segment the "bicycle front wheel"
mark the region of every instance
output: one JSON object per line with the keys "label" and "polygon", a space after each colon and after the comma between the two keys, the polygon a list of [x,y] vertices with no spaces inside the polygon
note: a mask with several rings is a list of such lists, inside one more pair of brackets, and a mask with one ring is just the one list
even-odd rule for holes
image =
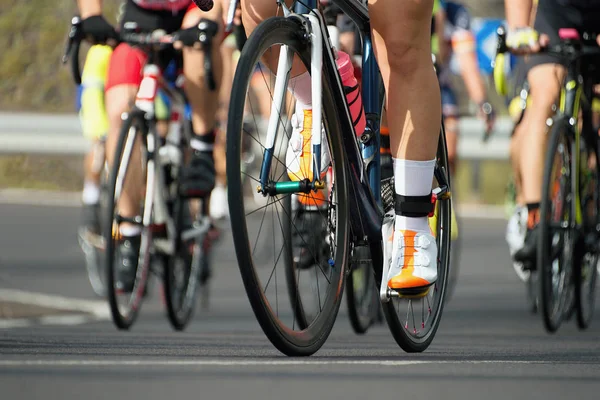
{"label": "bicycle front wheel", "polygon": [[[147,123],[142,112],[133,110],[123,122],[116,149],[109,179],[107,204],[105,218],[104,240],[106,244],[106,253],[105,257],[107,278],[107,294],[114,323],[120,329],[129,329],[134,322],[139,312],[146,288],[150,261],[150,248],[152,241],[150,226],[144,224],[144,220],[150,213],[143,195],[147,187],[149,173],[146,150],[146,135],[148,131]],[[130,239],[125,241],[122,226],[128,226],[129,230],[138,233]]]}
{"label": "bicycle front wheel", "polygon": [[[330,151],[332,162],[326,188],[301,194],[294,190],[277,192],[276,188],[296,184],[286,164],[285,155],[290,134],[289,123],[294,112],[294,98],[288,93],[295,90],[289,78],[292,64],[310,70],[310,46],[304,35],[305,30],[298,20],[276,17],[267,20],[257,27],[246,43],[239,60],[233,85],[228,119],[227,158],[228,195],[233,237],[238,263],[248,297],[258,322],[271,343],[283,353],[292,356],[304,356],[313,354],[322,346],[330,333],[336,318],[342,297],[349,250],[348,212],[345,161],[339,129],[338,106],[333,102],[331,77],[324,74],[322,104],[323,109],[322,128],[326,138],[322,143]],[[261,170],[242,168],[245,155],[244,144],[250,139],[262,149]],[[270,72],[265,65],[277,65],[280,53],[290,52],[287,61],[289,68],[277,76],[287,82],[276,80],[275,72]],[[277,137],[267,137],[267,121],[278,128]],[[250,181],[262,189],[244,193],[244,181]],[[273,190],[269,192],[263,190],[260,177]],[[282,104],[274,108],[273,103]],[[302,254],[296,252],[301,247]]]}
{"label": "bicycle front wheel", "polygon": [[566,118],[560,118],[554,122],[548,142],[541,199],[537,259],[537,269],[539,274],[540,298],[540,305],[546,330],[551,333],[556,331],[560,326],[573,301],[572,280],[572,268],[573,250],[575,246],[573,225],[575,217],[572,212],[573,195],[571,190],[572,164],[571,144],[569,137],[573,134],[571,126]]}

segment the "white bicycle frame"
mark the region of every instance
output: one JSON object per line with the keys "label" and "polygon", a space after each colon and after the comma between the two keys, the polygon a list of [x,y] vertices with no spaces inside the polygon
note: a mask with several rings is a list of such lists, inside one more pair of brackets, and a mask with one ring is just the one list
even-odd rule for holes
{"label": "white bicycle frame", "polygon": [[[146,137],[147,147],[147,154],[154,155],[148,159],[142,159],[142,164],[146,163],[147,173],[147,182],[144,203],[144,213],[140,222],[143,227],[150,227],[154,225],[165,225],[167,232],[166,238],[157,238],[153,240],[154,245],[162,252],[170,255],[174,254],[176,237],[175,224],[167,209],[166,193],[163,189],[165,180],[163,166],[168,162],[178,168],[182,167],[182,157],[175,161],[169,158],[167,154],[162,154],[156,139],[155,132],[149,132]],[[176,91],[171,89],[164,81],[162,77],[155,78],[158,67],[153,64],[149,64],[144,67],[143,77],[139,92],[145,91],[143,100],[137,99],[136,106],[146,113],[146,117],[153,117],[155,112],[155,100],[159,87],[166,92],[171,99],[171,119],[170,124],[177,124],[187,138],[191,137],[188,127],[183,122],[185,114],[185,98]],[[210,227],[209,217],[205,215],[197,225],[181,233],[183,240],[206,235]],[[115,201],[120,197],[123,187],[124,175],[127,170],[129,158],[123,160],[117,179],[116,185],[118,189],[115,193]],[[123,155],[131,153],[135,144],[135,135],[129,134],[124,148]],[[179,138],[171,137],[177,129],[170,129],[166,139],[175,141]],[[126,113],[121,116],[124,121],[127,117]],[[148,243],[141,243],[143,248]],[[174,120],[173,116],[178,116]]]}
{"label": "white bicycle frame", "polygon": [[[321,132],[322,108],[321,100],[322,96],[322,72],[323,40],[321,32],[321,26],[318,18],[310,13],[302,15],[307,18],[311,26],[310,32],[311,50],[311,78],[312,100],[312,132]],[[277,69],[270,117],[268,123],[266,142],[265,148],[273,150],[280,123],[280,115],[283,108],[293,59],[293,54],[286,45],[282,45],[280,51]],[[321,134],[312,135],[311,141],[314,162],[320,169],[321,145]],[[290,9],[282,2],[285,17],[289,17],[292,13]]]}

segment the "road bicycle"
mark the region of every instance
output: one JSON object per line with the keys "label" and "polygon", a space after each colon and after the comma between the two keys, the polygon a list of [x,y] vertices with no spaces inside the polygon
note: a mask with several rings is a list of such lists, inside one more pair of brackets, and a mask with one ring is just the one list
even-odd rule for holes
{"label": "road bicycle", "polygon": [[[196,200],[186,199],[179,191],[180,173],[185,164],[191,132],[188,106],[183,90],[183,76],[177,71],[169,78],[164,73],[162,51],[171,48],[178,39],[178,32],[168,35],[158,30],[151,34],[139,33],[135,23],[126,23],[119,41],[144,49],[149,58],[143,69],[143,78],[132,109],[124,114],[112,166],[108,167],[106,202],[104,212],[102,239],[98,247],[104,250],[104,269],[107,295],[114,324],[121,329],[129,329],[135,321],[147,292],[147,283],[150,272],[163,280],[164,299],[170,324],[177,330],[183,330],[191,320],[200,291],[207,302],[208,283],[211,274],[210,255],[212,225],[208,213],[208,197]],[[120,227],[123,223],[139,227],[141,231],[139,257],[132,290],[123,290],[118,284],[117,271],[121,264],[119,246],[121,238]],[[205,56],[206,77],[209,88],[215,88],[211,56],[211,42],[217,27],[210,21],[202,20],[198,26],[198,41],[202,46]],[[79,76],[78,53],[82,37],[79,18],[73,18],[67,53],[71,54],[73,76]],[[169,106],[168,131],[161,136],[158,132],[155,105],[158,96],[163,96]],[[125,195],[131,195],[136,190],[142,199],[134,216],[123,216],[119,211],[121,198]]]}
{"label": "road bicycle", "polygon": [[[600,258],[600,175],[598,131],[593,127],[592,114],[593,86],[600,81],[600,47],[596,44],[596,34],[580,33],[574,29],[559,29],[560,43],[541,50],[556,55],[568,61],[567,74],[562,86],[560,98],[555,117],[547,121],[549,131],[544,169],[537,249],[537,257],[533,266],[528,266],[538,272],[539,304],[546,330],[551,333],[557,331],[563,321],[575,314],[579,329],[587,329],[593,317],[596,283]],[[498,30],[498,53],[507,52],[504,27]]]}
{"label": "road bicycle", "polygon": [[[380,144],[379,131],[384,91],[371,40],[367,4],[357,0],[333,2],[356,23],[360,30],[363,44],[362,81],[362,96],[367,122],[366,131],[357,137],[335,61],[337,50],[333,48],[320,6],[316,1],[296,1],[293,12],[283,1],[276,1],[283,15],[268,19],[259,25],[245,43],[235,75],[228,118],[227,153],[228,196],[235,250],[245,289],[256,317],[265,334],[278,350],[292,356],[313,354],[323,345],[330,333],[337,316],[347,276],[352,272],[352,265],[370,264],[386,320],[395,339],[402,349],[409,352],[423,351],[431,344],[440,323],[446,290],[450,252],[451,193],[445,137],[441,127],[432,191],[434,231],[438,249],[438,279],[425,296],[403,296],[387,287],[388,262],[384,262],[384,251],[389,249],[383,238],[388,238],[393,228],[395,194],[391,180],[382,182],[380,172]],[[314,171],[326,170],[324,178],[318,173],[311,179],[291,180],[283,158],[291,131],[285,127],[295,111],[290,91],[295,90],[291,70],[302,65],[311,74],[312,96],[312,132],[325,132],[311,136]],[[262,147],[261,170],[253,177],[249,171],[242,171],[243,139],[248,134],[243,126],[259,108],[247,94],[251,80],[258,71],[271,97],[269,121],[265,129],[254,129],[253,140]],[[311,267],[306,269],[295,262],[293,241],[306,243],[317,232],[324,232],[318,247],[313,247]],[[307,220],[294,211],[294,198],[302,196],[314,207],[313,219]],[[258,205],[242,193],[243,182],[249,179],[253,181],[265,204]],[[330,152],[332,161],[328,168],[321,169],[321,145]],[[270,243],[270,255],[258,250],[264,242]],[[277,65],[276,71],[270,72],[265,65]]]}

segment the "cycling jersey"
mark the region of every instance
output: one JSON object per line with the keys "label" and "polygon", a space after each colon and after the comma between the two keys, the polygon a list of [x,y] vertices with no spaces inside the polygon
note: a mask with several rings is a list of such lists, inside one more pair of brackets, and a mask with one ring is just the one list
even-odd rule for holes
{"label": "cycling jersey", "polygon": [[140,7],[146,9],[155,10],[172,11],[176,11],[181,10],[188,7],[192,4],[192,0],[131,0]]}

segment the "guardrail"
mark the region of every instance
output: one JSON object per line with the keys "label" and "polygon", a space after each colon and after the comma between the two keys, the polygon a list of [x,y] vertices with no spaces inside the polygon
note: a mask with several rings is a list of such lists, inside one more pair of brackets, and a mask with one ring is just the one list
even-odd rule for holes
{"label": "guardrail", "polygon": [[[10,113],[0,112],[0,154],[29,153],[63,155],[82,155],[89,149],[90,143],[81,134],[80,125],[77,115],[72,114],[57,115],[53,114],[19,113]],[[460,122],[461,136],[459,142],[458,154],[460,158],[474,160],[508,160],[509,139],[513,124],[509,118],[499,118],[496,124],[495,131],[487,143],[483,143],[481,139],[484,127],[482,122],[474,118],[463,118]]]}

